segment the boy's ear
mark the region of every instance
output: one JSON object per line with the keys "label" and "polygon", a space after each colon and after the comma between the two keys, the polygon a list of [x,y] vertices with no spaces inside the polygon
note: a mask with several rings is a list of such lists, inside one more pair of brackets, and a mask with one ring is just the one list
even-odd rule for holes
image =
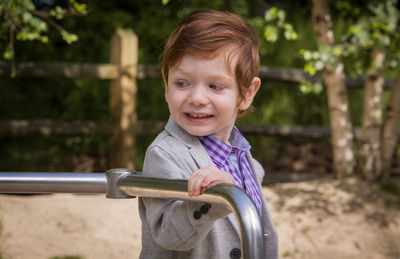
{"label": "boy's ear", "polygon": [[164,89],[165,87],[164,91],[165,89],[164,94],[164,96],[167,103],[168,103],[169,99],[168,101],[168,94],[167,96],[168,89],[166,85],[165,85]]}
{"label": "boy's ear", "polygon": [[250,107],[253,100],[256,94],[260,87],[261,83],[261,81],[259,77],[254,77],[256,78],[253,78],[252,82],[246,93],[244,97],[239,104],[239,110],[246,110]]}

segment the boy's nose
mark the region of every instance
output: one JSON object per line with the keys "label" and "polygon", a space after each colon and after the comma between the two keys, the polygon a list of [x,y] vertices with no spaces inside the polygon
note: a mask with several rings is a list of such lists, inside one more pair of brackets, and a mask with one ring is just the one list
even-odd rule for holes
{"label": "boy's nose", "polygon": [[193,87],[189,97],[188,100],[188,102],[194,105],[199,106],[203,106],[208,104],[209,103],[209,99],[205,88],[201,86],[196,86],[194,87]]}

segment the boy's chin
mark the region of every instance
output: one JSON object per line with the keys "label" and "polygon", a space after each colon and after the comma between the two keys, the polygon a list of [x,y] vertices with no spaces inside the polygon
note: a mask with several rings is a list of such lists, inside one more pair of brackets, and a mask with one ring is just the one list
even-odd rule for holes
{"label": "boy's chin", "polygon": [[184,130],[191,135],[199,137],[197,136],[205,136],[213,134],[211,133],[213,132],[203,131],[205,130],[193,129],[183,127]]}
{"label": "boy's chin", "polygon": [[211,130],[201,126],[190,126],[183,124],[178,123],[179,126],[185,131],[189,134],[195,136],[204,136],[211,135],[213,132]]}

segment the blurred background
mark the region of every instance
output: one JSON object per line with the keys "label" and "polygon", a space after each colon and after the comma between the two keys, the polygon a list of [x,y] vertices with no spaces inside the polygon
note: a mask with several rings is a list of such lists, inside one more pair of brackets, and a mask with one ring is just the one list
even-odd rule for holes
{"label": "blurred background", "polygon": [[[198,7],[229,11],[241,15],[254,26],[259,34],[262,85],[254,101],[255,109],[237,120],[237,124],[252,146],[252,154],[266,169],[263,192],[269,203],[274,222],[279,231],[280,258],[375,258],[400,258],[399,242],[400,238],[400,154],[398,142],[400,111],[400,8],[398,0],[309,0],[287,1],[251,0],[108,0],[1,0],[0,9],[0,172],[104,172],[112,168],[125,167],[141,171],[146,149],[163,127],[169,115],[160,74],[160,55],[168,35],[181,19]],[[43,258],[60,259],[137,258],[141,249],[137,200],[110,200],[101,195],[85,195],[55,194],[51,195],[0,195],[0,258]]]}
{"label": "blurred background", "polygon": [[[269,1],[253,0],[183,1],[179,0],[119,1],[106,1],[86,0],[78,3],[74,1],[32,0],[34,11],[31,16],[20,13],[21,24],[15,26],[13,45],[11,50],[10,16],[7,12],[7,6],[16,5],[19,9],[17,1],[5,1],[1,13],[3,17],[1,31],[0,50],[4,53],[0,83],[0,171],[50,171],[103,172],[111,167],[110,156],[113,151],[110,145],[110,132],[99,130],[83,134],[40,134],[28,131],[21,133],[12,133],[10,121],[81,122],[95,122],[105,126],[110,120],[110,81],[93,78],[73,78],[26,76],[13,75],[12,69],[25,62],[110,63],[111,38],[118,28],[134,30],[139,40],[138,63],[143,66],[159,64],[163,43],[176,24],[195,8],[209,8],[230,11],[243,16],[256,27],[261,39],[261,65],[266,69],[296,69],[300,72],[304,70],[320,79],[307,81],[307,76],[300,80],[263,77],[262,86],[254,102],[255,110],[237,121],[239,125],[303,126],[301,134],[258,133],[254,130],[244,130],[252,145],[254,154],[272,177],[266,180],[272,182],[290,180],[290,174],[301,174],[304,178],[333,173],[332,143],[329,132],[314,137],[306,132],[313,127],[321,127],[325,130],[329,129],[330,122],[326,88],[321,85],[323,70],[318,60],[308,56],[325,54],[318,45],[311,12],[315,6],[312,1]],[[385,12],[398,12],[398,3],[394,1],[360,1],[327,1],[336,45],[352,43],[356,46],[354,28],[362,28],[360,20],[372,18],[382,22],[371,26],[388,26],[392,21],[398,29],[398,20],[386,21],[382,17],[392,17]],[[137,117],[139,121],[167,121],[168,110],[163,97],[163,86],[160,78],[138,78],[137,83]],[[385,79],[393,82],[398,72],[398,52],[392,50],[398,45],[398,33],[382,28],[379,35],[367,34],[368,39],[390,36],[390,44],[385,46],[387,64],[382,71]],[[369,62],[360,62],[366,58],[376,45],[371,45],[367,50],[360,48],[347,55],[341,55],[341,63],[346,61],[344,73],[348,77],[358,78],[366,75]],[[363,82],[354,87],[348,87],[349,118],[354,128],[361,127],[364,98]],[[135,170],[141,170],[145,150],[155,136],[154,131],[143,130],[136,137]],[[21,34],[19,26],[29,27],[29,20],[36,16],[47,24],[47,29],[38,34],[46,36],[34,37],[31,28]],[[398,148],[396,144],[391,170],[392,175],[399,175]],[[382,111],[387,106],[390,91],[385,90],[382,94]],[[378,6],[384,10],[379,14],[370,11]],[[355,137],[353,150],[357,155],[358,141]],[[59,32],[66,30],[71,34],[66,36]],[[71,6],[75,13],[70,12]]]}

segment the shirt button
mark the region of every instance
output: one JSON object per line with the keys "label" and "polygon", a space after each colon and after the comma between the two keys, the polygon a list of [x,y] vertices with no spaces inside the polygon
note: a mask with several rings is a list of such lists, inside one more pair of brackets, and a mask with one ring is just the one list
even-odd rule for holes
{"label": "shirt button", "polygon": [[201,211],[197,210],[193,213],[193,217],[195,220],[199,220],[201,217],[201,213],[202,215]]}
{"label": "shirt button", "polygon": [[241,258],[241,250],[238,248],[233,248],[230,253],[230,257],[233,259],[237,259]]}
{"label": "shirt button", "polygon": [[207,214],[210,208],[211,208],[211,204],[205,204],[201,206],[200,211],[202,214]]}

